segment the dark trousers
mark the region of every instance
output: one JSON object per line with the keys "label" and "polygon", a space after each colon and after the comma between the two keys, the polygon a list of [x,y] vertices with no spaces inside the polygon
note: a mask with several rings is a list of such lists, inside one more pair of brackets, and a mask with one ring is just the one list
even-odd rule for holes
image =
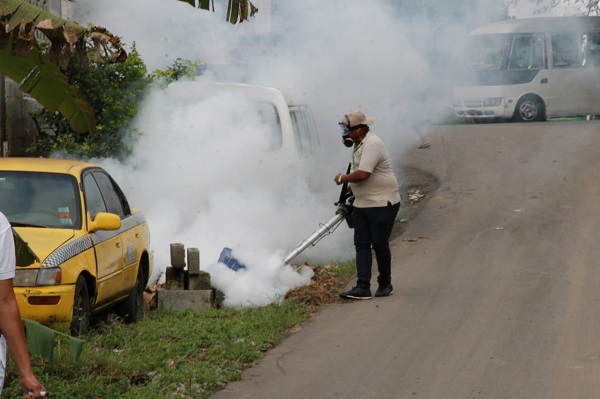
{"label": "dark trousers", "polygon": [[400,203],[393,205],[389,205],[385,207],[361,208],[354,207],[352,215],[354,224],[354,243],[356,251],[357,279],[357,286],[364,289],[369,289],[372,275],[372,254],[371,249],[374,250],[378,268],[378,285],[385,285],[390,284],[391,280],[391,254],[389,244],[389,239],[394,226],[395,219],[400,207]]}

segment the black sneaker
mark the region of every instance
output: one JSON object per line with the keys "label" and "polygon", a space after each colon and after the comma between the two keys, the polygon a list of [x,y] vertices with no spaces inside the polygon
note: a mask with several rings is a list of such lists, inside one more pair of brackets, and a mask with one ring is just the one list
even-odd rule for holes
{"label": "black sneaker", "polygon": [[340,297],[342,298],[349,299],[370,299],[372,298],[372,294],[370,290],[371,289],[363,289],[359,287],[353,287],[351,290],[340,293]]}
{"label": "black sneaker", "polygon": [[375,294],[375,297],[383,297],[391,295],[393,291],[393,286],[390,284],[386,284],[388,285],[380,286],[379,286]]}

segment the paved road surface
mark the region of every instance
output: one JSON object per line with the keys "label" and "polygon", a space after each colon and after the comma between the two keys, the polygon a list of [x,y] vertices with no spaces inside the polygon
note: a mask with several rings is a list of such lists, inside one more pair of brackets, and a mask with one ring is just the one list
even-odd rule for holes
{"label": "paved road surface", "polygon": [[431,149],[410,151],[401,163],[431,173],[439,179],[439,188],[427,198],[419,214],[393,244],[393,282],[395,290],[391,297],[331,305],[274,349],[257,366],[245,371],[242,381],[230,384],[213,399],[427,398],[432,399],[500,398],[561,399],[600,398],[600,157],[600,123],[593,121],[439,127],[430,135]]}

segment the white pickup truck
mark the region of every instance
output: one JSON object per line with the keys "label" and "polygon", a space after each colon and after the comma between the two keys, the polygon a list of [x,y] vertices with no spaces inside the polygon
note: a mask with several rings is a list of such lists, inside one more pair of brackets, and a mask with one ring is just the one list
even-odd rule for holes
{"label": "white pickup truck", "polygon": [[[312,113],[306,105],[296,103],[290,95],[274,87],[237,83],[188,81],[178,81],[170,84],[166,90],[168,97],[174,101],[182,101],[188,104],[195,101],[199,101],[222,94],[229,94],[233,96],[245,98],[254,105],[261,116],[263,122],[270,127],[271,133],[269,140],[268,149],[282,155],[309,157],[315,155],[319,148],[320,144],[315,121]],[[232,118],[240,117],[232,108],[231,113]]]}

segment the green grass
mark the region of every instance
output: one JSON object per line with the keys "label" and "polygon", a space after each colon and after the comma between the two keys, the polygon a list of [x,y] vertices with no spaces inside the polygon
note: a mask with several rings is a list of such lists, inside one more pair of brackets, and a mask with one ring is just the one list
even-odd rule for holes
{"label": "green grass", "polygon": [[[206,398],[229,382],[240,378],[243,369],[249,367],[288,333],[290,329],[306,321],[314,311],[314,307],[288,299],[281,304],[257,308],[237,310],[226,308],[198,312],[192,311],[169,312],[159,311],[147,311],[144,320],[134,325],[115,323],[98,329],[85,338],[87,342],[79,360],[75,362],[71,357],[67,338],[59,337],[56,344],[54,363],[33,356],[32,361],[37,378],[47,387],[51,397],[65,399],[75,398],[80,399],[117,398],[121,399],[174,398]],[[22,393],[14,363],[11,358],[8,366],[3,397],[12,398],[21,397]],[[353,275],[356,266],[353,261],[327,268],[328,276],[334,275],[343,281]]]}
{"label": "green grass", "polygon": [[560,117],[550,119],[553,121],[583,121],[587,120],[587,117],[585,116],[575,116],[573,117]]}

